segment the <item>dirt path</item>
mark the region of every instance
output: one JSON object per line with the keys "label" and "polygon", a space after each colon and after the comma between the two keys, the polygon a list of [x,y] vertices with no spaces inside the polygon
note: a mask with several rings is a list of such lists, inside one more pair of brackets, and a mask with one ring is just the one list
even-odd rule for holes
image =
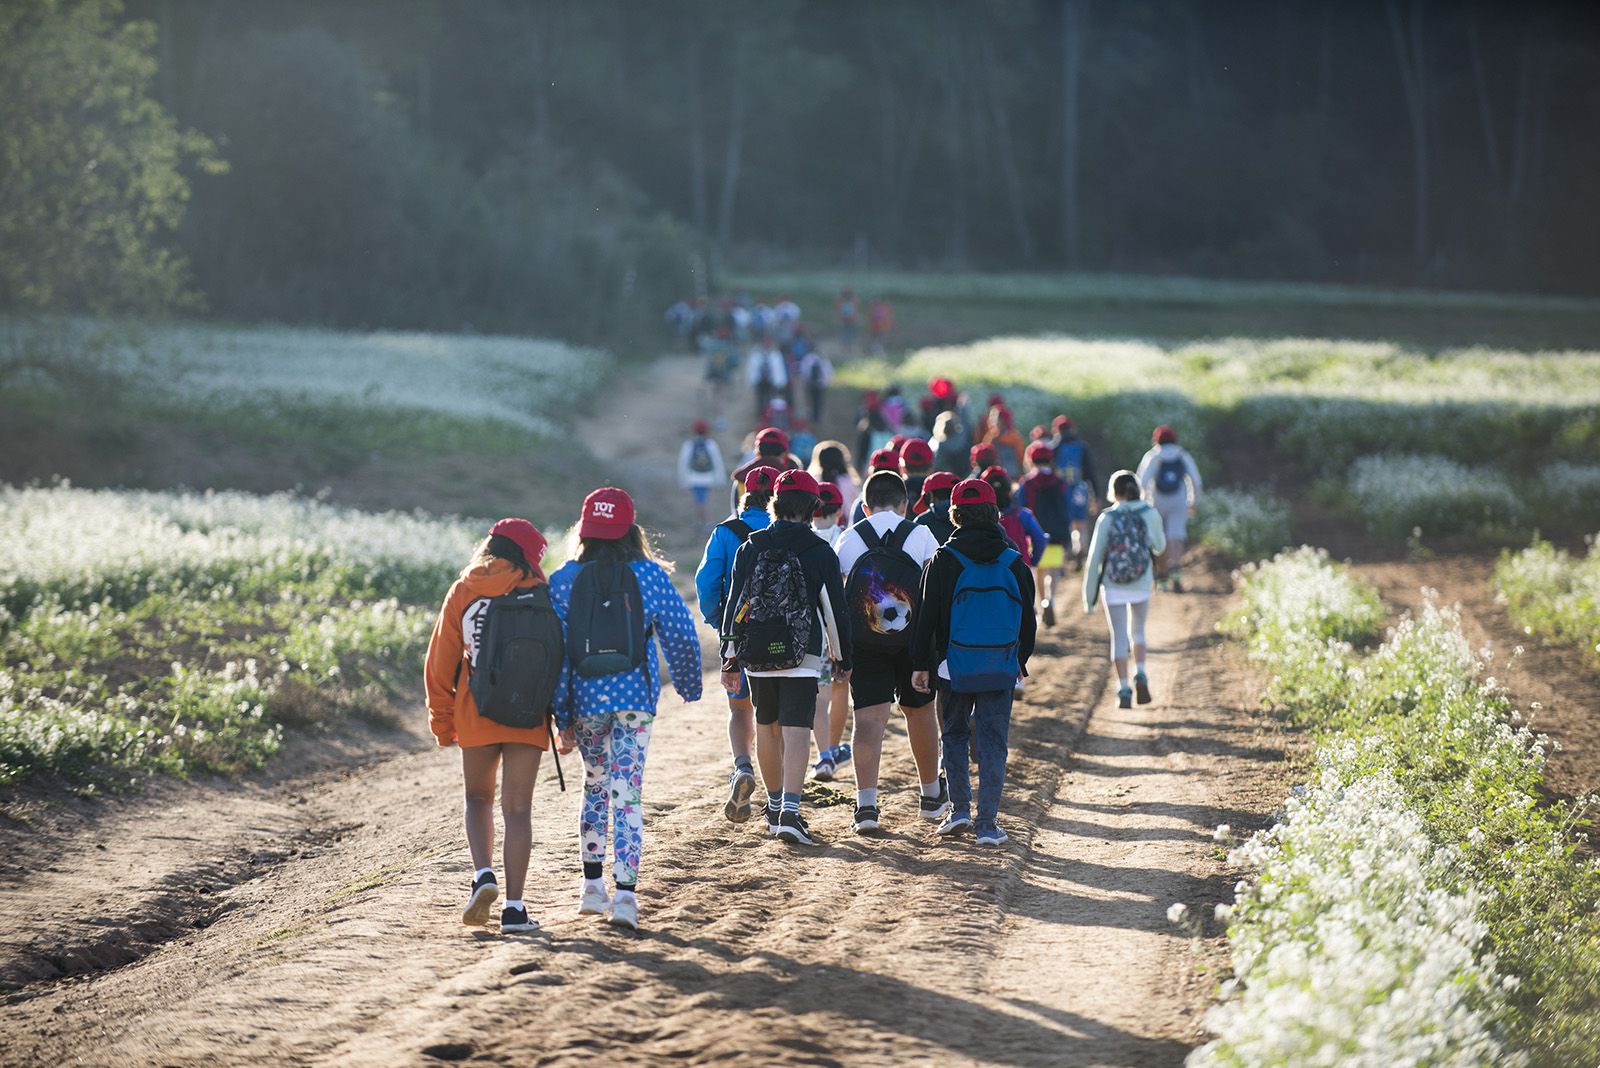
{"label": "dirt path", "polygon": [[[910,756],[898,730],[883,761],[885,834],[869,840],[850,834],[848,808],[817,809],[818,848],[798,851],[720,819],[726,710],[715,697],[689,705],[665,699],[649,758],[641,933],[617,932],[576,916],[576,795],[557,793],[548,771],[536,794],[533,872],[526,900],[545,928],[531,937],[464,930],[457,920],[467,866],[454,761],[417,738],[411,750],[341,774],[260,787],[168,788],[114,805],[66,833],[0,826],[0,847],[26,846],[25,861],[0,871],[6,907],[0,921],[0,1064],[427,1064],[448,1061],[555,1064],[736,1061],[755,1064],[1177,1064],[1198,1036],[1194,1019],[1206,996],[1189,940],[1164,920],[1173,900],[1205,907],[1227,896],[1232,882],[1209,835],[1216,823],[1253,828],[1282,796],[1279,752],[1242,705],[1244,673],[1235,655],[1210,637],[1227,595],[1219,572],[1194,594],[1162,601],[1152,620],[1157,704],[1125,712],[1112,708],[1099,620],[1072,613],[1045,639],[1027,700],[1017,708],[1004,819],[1013,842],[994,853],[936,840],[916,812]],[[650,376],[620,382],[604,424],[583,431],[624,484],[652,502],[644,520],[665,529],[682,573],[693,569],[697,537],[663,451],[698,407],[692,365],[670,360]]]}

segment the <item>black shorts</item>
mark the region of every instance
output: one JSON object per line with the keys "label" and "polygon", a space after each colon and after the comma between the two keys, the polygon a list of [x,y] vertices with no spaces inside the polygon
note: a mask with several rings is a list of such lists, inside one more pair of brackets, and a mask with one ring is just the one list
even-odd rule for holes
{"label": "black shorts", "polygon": [[857,648],[853,654],[853,668],[850,681],[853,706],[858,709],[897,701],[903,709],[921,708],[933,701],[933,694],[919,692],[911,686],[912,665],[909,649],[889,654],[872,651],[864,651]]}
{"label": "black shorts", "polygon": [[749,681],[757,724],[813,729],[819,680],[813,676],[787,677],[763,677],[751,675]]}

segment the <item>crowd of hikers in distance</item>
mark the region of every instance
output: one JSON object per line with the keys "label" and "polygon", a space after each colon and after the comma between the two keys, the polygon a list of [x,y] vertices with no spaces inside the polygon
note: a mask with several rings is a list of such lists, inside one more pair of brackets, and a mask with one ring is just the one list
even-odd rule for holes
{"label": "crowd of hikers in distance", "polygon": [[[501,892],[492,862],[497,775],[505,830],[503,932],[535,930],[522,897],[531,852],[531,795],[543,752],[579,753],[585,770],[579,819],[580,913],[634,929],[643,836],[642,779],[665,666],[675,692],[688,703],[702,697],[701,647],[695,616],[717,634],[730,761],[722,813],[732,824],[756,823],[781,842],[804,846],[817,841],[801,808],[805,779],[830,783],[851,767],[856,788],[853,829],[864,836],[880,830],[879,770],[888,723],[899,710],[917,773],[918,813],[945,840],[971,834],[980,847],[1006,843],[1000,817],[1013,704],[1025,691],[1038,626],[1053,627],[1069,568],[1078,573],[1082,610],[1104,605],[1121,708],[1152,701],[1144,634],[1154,591],[1181,592],[1186,525],[1202,490],[1200,472],[1170,426],[1159,426],[1137,468],[1118,470],[1100,484],[1089,449],[1065,415],[1023,437],[1000,394],[977,406],[947,378],[935,378],[914,405],[895,387],[863,396],[854,445],[817,438],[794,413],[795,387],[823,355],[805,347],[798,309],[780,299],[762,318],[735,299],[714,316],[697,309],[683,333],[705,354],[717,408],[722,343],[744,338],[752,368],[776,351],[771,373],[748,374],[760,428],[730,471],[708,420],[697,420],[678,452],[678,475],[709,531],[690,609],[622,489],[604,486],[587,496],[560,568],[545,576],[546,539],[531,522],[513,517],[496,522],[447,594],[428,649],[426,679],[430,727],[441,747],[461,747],[468,845],[475,870],[463,922],[484,925]],[[811,397],[813,422],[822,414],[831,367]]]}

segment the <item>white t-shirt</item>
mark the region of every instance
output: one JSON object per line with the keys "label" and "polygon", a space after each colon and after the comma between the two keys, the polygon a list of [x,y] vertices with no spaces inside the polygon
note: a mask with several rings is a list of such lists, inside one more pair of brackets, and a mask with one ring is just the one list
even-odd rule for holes
{"label": "white t-shirt", "polygon": [[[920,567],[925,567],[940,546],[929,527],[913,524],[914,529],[905,541],[904,551]],[[855,565],[868,549],[859,533],[853,528],[848,528],[836,541],[835,550],[839,556],[842,574],[847,578]],[[892,509],[868,515],[866,520],[881,539],[885,539],[900,523],[912,523],[909,519],[899,516]]]}

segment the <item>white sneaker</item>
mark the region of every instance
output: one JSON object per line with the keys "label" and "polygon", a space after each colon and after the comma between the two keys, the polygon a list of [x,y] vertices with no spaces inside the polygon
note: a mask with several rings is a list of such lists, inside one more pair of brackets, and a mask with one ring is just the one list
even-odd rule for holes
{"label": "white sneaker", "polygon": [[606,923],[613,925],[636,930],[638,926],[638,910],[637,897],[634,892],[618,891],[615,896],[606,915]]}
{"label": "white sneaker", "polygon": [[604,891],[603,884],[595,885],[585,880],[580,900],[579,915],[604,915],[612,904],[612,898]]}

